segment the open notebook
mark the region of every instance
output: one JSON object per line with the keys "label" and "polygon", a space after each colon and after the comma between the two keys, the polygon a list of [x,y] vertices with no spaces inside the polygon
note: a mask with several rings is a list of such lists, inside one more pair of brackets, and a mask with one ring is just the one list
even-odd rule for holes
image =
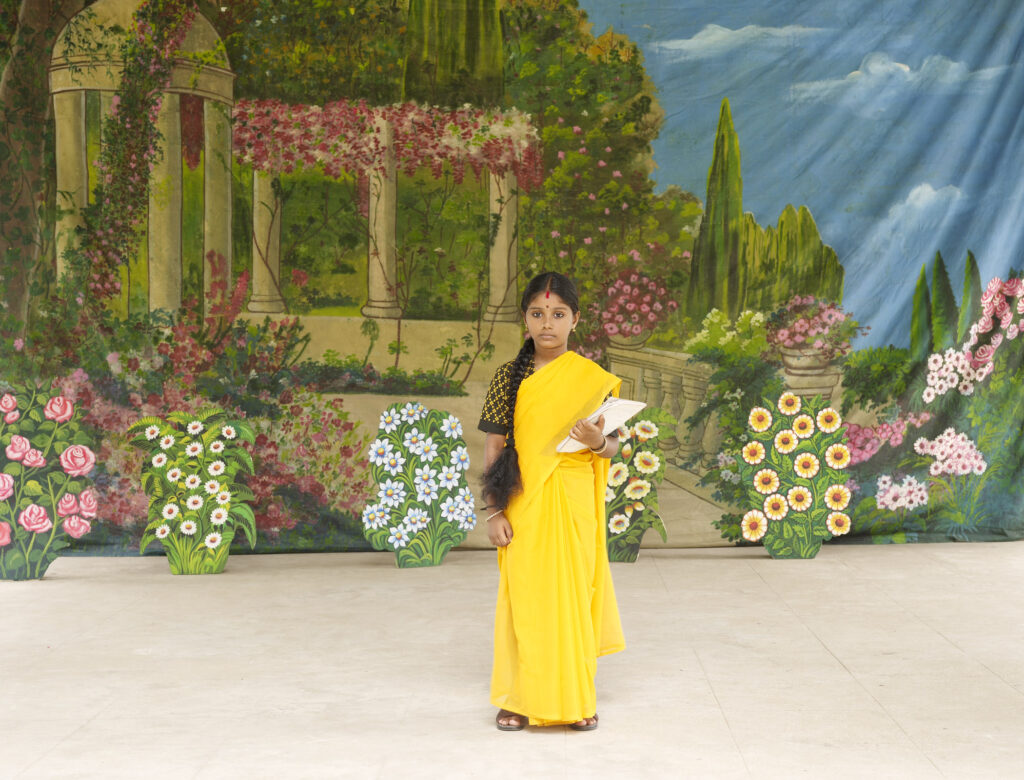
{"label": "open notebook", "polygon": [[[594,412],[587,418],[594,423],[602,415],[606,416],[603,433],[607,435],[621,426],[645,407],[645,403],[633,400],[612,397],[608,399]],[[556,451],[569,453],[581,451],[587,448],[585,444],[567,436],[556,447]]]}

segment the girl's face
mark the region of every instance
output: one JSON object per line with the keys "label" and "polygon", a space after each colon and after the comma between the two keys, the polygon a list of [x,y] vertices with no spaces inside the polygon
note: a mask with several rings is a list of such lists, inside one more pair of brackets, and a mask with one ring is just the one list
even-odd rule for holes
{"label": "girl's face", "polygon": [[574,314],[569,306],[555,293],[546,291],[536,295],[530,303],[524,316],[525,323],[529,333],[534,340],[535,348],[540,351],[553,350],[557,351],[566,349],[570,333],[578,321],[579,313]]}

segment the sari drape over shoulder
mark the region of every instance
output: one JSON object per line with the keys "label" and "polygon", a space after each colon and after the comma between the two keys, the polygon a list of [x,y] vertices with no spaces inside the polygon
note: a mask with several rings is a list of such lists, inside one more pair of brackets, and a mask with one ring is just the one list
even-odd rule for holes
{"label": "sari drape over shoulder", "polygon": [[505,510],[513,529],[513,541],[498,552],[500,578],[496,611],[494,660],[490,699],[495,706],[528,716],[532,725],[571,723],[596,714],[596,657],[622,650],[625,645],[606,552],[605,498],[609,461],[586,451],[568,454],[555,451],[576,420],[590,415],[610,393],[617,395],[621,380],[576,353],[566,352],[522,381],[518,392],[514,418],[514,432],[523,486]]}

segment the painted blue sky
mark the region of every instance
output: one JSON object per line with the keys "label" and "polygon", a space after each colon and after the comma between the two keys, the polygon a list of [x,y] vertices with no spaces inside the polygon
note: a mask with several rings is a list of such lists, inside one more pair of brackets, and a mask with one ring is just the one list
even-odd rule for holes
{"label": "painted blue sky", "polygon": [[682,0],[580,0],[598,35],[610,25],[639,43],[667,116],[660,137],[654,144],[658,189],[674,183],[704,199],[720,102],[728,96],[741,147],[745,207],[763,225],[774,224],[787,203],[808,205],[826,242],[833,246],[846,270],[845,307],[873,329],[865,344],[907,344],[911,298],[920,266],[941,250],[959,298],[966,252],[971,248],[980,263],[983,280],[1021,266],[1024,204],[1024,3],[1014,0],[780,0],[754,2]]}

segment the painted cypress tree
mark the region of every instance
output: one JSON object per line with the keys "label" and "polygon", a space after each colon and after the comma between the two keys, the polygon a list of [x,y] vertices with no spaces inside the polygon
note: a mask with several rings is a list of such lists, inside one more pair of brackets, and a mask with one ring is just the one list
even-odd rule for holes
{"label": "painted cypress tree", "polygon": [[940,351],[956,345],[957,336],[957,306],[945,264],[941,252],[937,252],[933,266],[930,301],[931,305],[931,327],[932,351]]}
{"label": "painted cypress tree", "polygon": [[408,17],[407,48],[403,85],[403,98],[434,105],[459,106],[465,103],[477,105],[499,105],[503,95],[503,42],[498,0],[410,0]]}
{"label": "painted cypress tree", "polygon": [[926,267],[923,263],[914,293],[910,337],[910,358],[917,363],[925,362],[932,350],[931,338],[932,334],[930,325],[931,311],[926,273]]}
{"label": "painted cypress tree", "polygon": [[713,307],[726,312],[732,320],[739,314],[745,298],[746,270],[743,255],[744,217],[742,207],[742,184],[739,143],[733,124],[728,98],[722,101],[712,163],[709,171],[704,214],[695,244],[687,295],[687,312],[698,323]]}
{"label": "painted cypress tree", "polygon": [[981,316],[981,295],[982,291],[980,273],[977,262],[972,252],[968,250],[965,268],[964,281],[957,328],[957,344],[962,345],[968,340],[971,325]]}

